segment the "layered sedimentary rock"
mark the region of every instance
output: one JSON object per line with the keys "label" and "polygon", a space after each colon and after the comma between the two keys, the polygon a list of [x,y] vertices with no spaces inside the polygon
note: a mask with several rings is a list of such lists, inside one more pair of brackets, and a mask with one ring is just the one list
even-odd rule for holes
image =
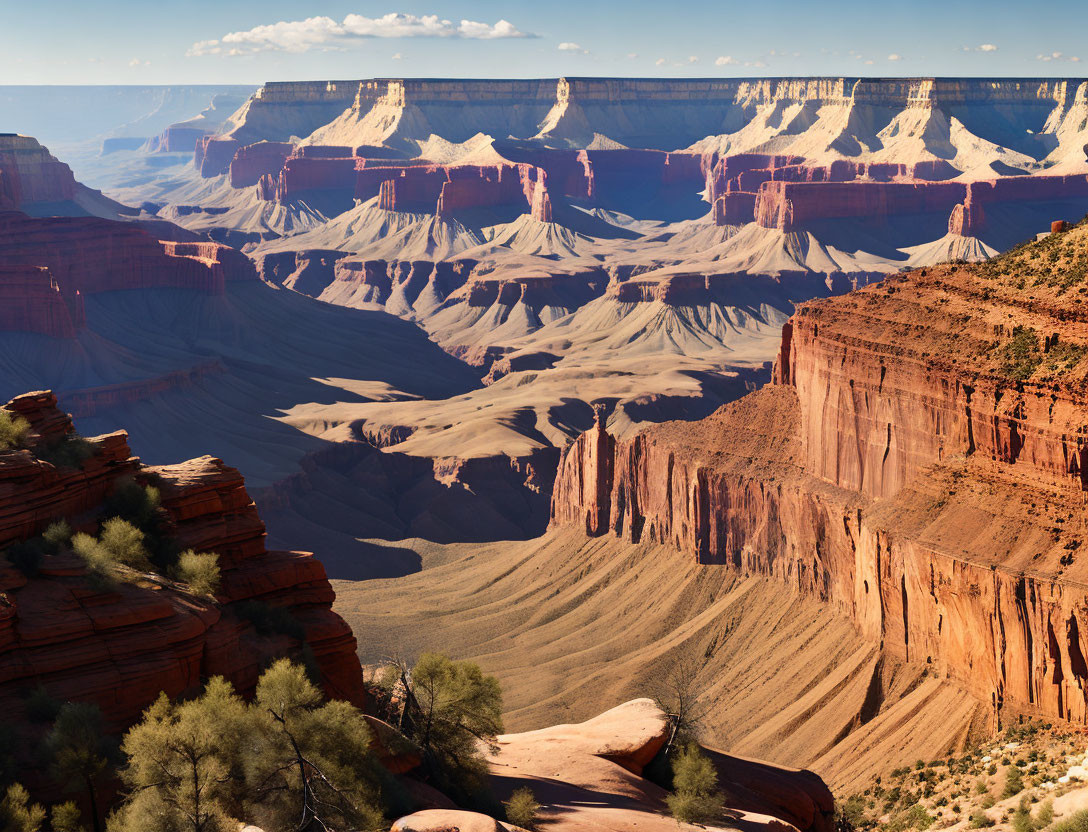
{"label": "layered sedimentary rock", "polygon": [[62,293],[70,296],[76,292],[90,293],[123,289],[162,287],[190,288],[212,293],[222,292],[226,280],[255,280],[253,266],[243,254],[227,247],[212,243],[161,242],[145,231],[130,225],[93,218],[33,218],[19,212],[0,213],[0,259],[11,265],[46,267]]}
{"label": "layered sedimentary rock", "polygon": [[1082,394],[1088,344],[1080,295],[1084,290],[1088,227],[1079,227],[979,267],[921,270],[833,300],[804,303],[783,331],[774,385],[722,409],[702,423],[662,425],[614,443],[599,425],[576,442],[561,461],[553,498],[553,522],[631,539],[666,542],[705,563],[725,563],[745,573],[772,576],[828,601],[852,619],[863,634],[898,657],[927,664],[991,704],[998,719],[1005,710],[1085,721],[1088,717],[1088,680],[1084,570],[1080,548],[1088,533],[1083,513],[1087,402]]}
{"label": "layered sedimentary rock", "polygon": [[72,199],[75,195],[76,183],[72,172],[68,166],[54,157],[34,138],[15,134],[0,134],[0,207],[17,208],[26,203],[46,203]]}
{"label": "layered sedimentary rock", "polygon": [[[29,450],[0,451],[0,548],[31,538],[60,517],[78,529],[94,530],[104,502],[122,482],[152,483],[161,492],[164,529],[182,547],[218,553],[223,582],[215,598],[195,595],[180,585],[149,575],[114,584],[89,581],[83,562],[70,553],[44,556],[35,573],[25,574],[5,564],[0,571],[0,712],[10,724],[26,724],[24,691],[38,685],[53,697],[98,703],[112,731],[131,725],[162,690],[173,697],[195,689],[210,675],[225,675],[244,695],[252,692],[263,661],[299,646],[299,634],[310,647],[328,693],[361,704],[365,694],[350,628],[330,610],[333,594],[320,563],[307,553],[266,551],[263,526],[238,472],[210,456],[177,465],[146,468],[132,457],[123,431],[87,440],[93,454],[75,467],[57,466],[43,459],[49,448],[73,433],[71,420],[59,410],[51,393],[34,393],[12,400],[5,409],[30,421]],[[245,601],[280,608],[297,621],[297,633],[259,632],[245,615]]]}
{"label": "layered sedimentary rock", "polygon": [[258,142],[258,143],[238,148],[228,163],[231,187],[242,188],[254,185],[265,175],[274,176],[281,170],[286,160],[294,150],[294,145],[284,142]]}
{"label": "layered sedimentary rock", "polygon": [[60,287],[46,268],[35,266],[14,266],[0,265],[0,331],[26,331],[59,338],[73,338],[86,323],[82,295],[77,292],[62,294]]}

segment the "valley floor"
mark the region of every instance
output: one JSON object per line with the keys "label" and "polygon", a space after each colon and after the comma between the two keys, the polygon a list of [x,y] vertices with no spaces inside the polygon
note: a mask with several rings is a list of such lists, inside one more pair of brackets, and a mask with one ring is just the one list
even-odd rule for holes
{"label": "valley floor", "polygon": [[586,539],[579,531],[557,530],[535,540],[478,544],[436,544],[418,540],[389,544],[420,558],[423,570],[403,577],[368,581],[335,581],[336,609],[355,630],[363,663],[435,650],[475,660],[501,680],[505,696],[507,730],[522,731],[563,722],[577,722],[636,696],[653,696],[677,662],[695,661],[705,708],[703,743],[732,753],[815,770],[839,796],[865,788],[880,772],[962,751],[991,733],[991,710],[954,685],[930,675],[924,665],[899,663],[862,638],[845,618],[771,580],[741,577],[726,566],[700,566],[665,546],[650,544],[633,545],[609,537]]}

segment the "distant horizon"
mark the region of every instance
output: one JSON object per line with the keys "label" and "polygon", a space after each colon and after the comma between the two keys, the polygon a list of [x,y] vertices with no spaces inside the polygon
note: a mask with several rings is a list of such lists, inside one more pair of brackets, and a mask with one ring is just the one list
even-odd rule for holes
{"label": "distant horizon", "polygon": [[354,77],[331,77],[267,78],[260,81],[222,81],[139,83],[0,83],[0,88],[51,87],[121,87],[144,88],[209,87],[258,87],[272,83],[350,82],[367,80],[458,81],[477,81],[481,82],[515,80],[533,81],[584,80],[646,80],[687,82],[702,81],[760,81],[853,79],[876,81],[948,80],[959,81],[972,80],[1026,82],[1088,82],[1088,73],[1081,75],[1040,75],[1034,76],[1002,75],[886,75],[842,74],[699,76],[636,75],[504,75],[486,76],[434,75],[370,75]]}
{"label": "distant horizon", "polygon": [[1081,0],[1058,0],[1028,12],[1015,0],[892,0],[875,9],[864,0],[829,0],[816,9],[804,0],[778,0],[773,4],[744,4],[730,0],[689,0],[681,6],[665,9],[658,0],[532,2],[526,0],[320,0],[300,6],[292,0],[189,0],[183,12],[134,0],[54,0],[46,17],[31,4],[9,4],[0,41],[6,59],[0,65],[0,86],[89,86],[259,84],[269,78],[308,80],[359,77],[477,78],[626,77],[710,77],[708,70],[744,73],[725,77],[868,77],[1027,78],[1072,76],[1087,57],[1082,34],[1084,11]]}

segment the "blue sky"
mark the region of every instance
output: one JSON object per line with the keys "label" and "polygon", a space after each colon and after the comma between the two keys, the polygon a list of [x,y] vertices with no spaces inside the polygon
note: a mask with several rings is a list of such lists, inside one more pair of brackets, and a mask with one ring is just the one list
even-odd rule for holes
{"label": "blue sky", "polygon": [[425,0],[287,2],[283,0],[186,0],[177,3],[136,0],[51,0],[37,4],[23,0],[0,0],[0,84],[157,83],[259,83],[264,80],[347,78],[378,76],[528,77],[567,75],[659,76],[912,75],[1077,77],[1088,74],[1088,6],[1084,0],[1049,0],[1045,4],[990,0],[917,0],[910,2],[767,0],[628,0],[619,3],[596,0]]}

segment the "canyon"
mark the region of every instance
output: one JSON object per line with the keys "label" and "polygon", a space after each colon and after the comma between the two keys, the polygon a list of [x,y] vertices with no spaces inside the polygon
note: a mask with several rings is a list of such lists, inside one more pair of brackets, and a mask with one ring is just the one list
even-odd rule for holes
{"label": "canyon", "polygon": [[[548,798],[556,828],[657,828],[664,793],[642,775],[665,718],[647,700],[680,663],[693,660],[706,714],[701,737],[746,824],[829,830],[832,796],[863,790],[892,769],[960,755],[1022,719],[1088,721],[1084,586],[1085,409],[1088,174],[1088,81],[1081,79],[376,79],[266,83],[258,89],[217,89],[196,106],[49,145],[20,133],[0,134],[0,396],[51,442],[73,433],[72,412],[97,452],[76,475],[23,449],[7,455],[9,543],[33,537],[57,516],[86,516],[125,478],[156,483],[179,539],[224,558],[224,593],[213,602],[152,581],[108,593],[85,589],[79,564],[58,556],[31,579],[5,570],[10,665],[27,671],[0,688],[0,708],[17,717],[31,675],[67,698],[88,679],[111,725],[131,724],[164,677],[173,695],[218,672],[249,693],[262,657],[285,648],[233,612],[255,598],[297,613],[332,694],[366,704],[359,666],[434,649],[476,660],[504,686],[508,756],[490,760],[501,793],[551,777],[546,748],[562,748],[571,773]],[[642,737],[620,762],[600,741],[600,724]],[[67,665],[58,644],[77,629],[94,663]],[[19,616],[41,602],[60,618]],[[405,830],[450,819],[405,817]],[[600,786],[612,797],[596,810],[589,795]]]}

